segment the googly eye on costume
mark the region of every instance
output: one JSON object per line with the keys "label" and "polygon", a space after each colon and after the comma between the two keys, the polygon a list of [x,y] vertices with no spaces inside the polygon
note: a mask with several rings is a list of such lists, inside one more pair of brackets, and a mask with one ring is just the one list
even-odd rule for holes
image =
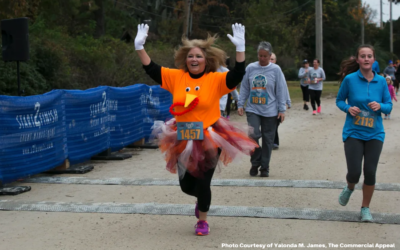
{"label": "googly eye on costume", "polygon": [[200,89],[200,86],[196,86],[195,89],[197,91],[201,90]]}
{"label": "googly eye on costume", "polygon": [[190,87],[186,87],[186,92],[189,92],[190,91]]}

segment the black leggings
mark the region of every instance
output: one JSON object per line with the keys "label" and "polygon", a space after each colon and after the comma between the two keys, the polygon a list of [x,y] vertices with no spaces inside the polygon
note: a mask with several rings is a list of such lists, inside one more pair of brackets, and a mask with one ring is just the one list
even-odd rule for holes
{"label": "black leggings", "polygon": [[379,140],[372,140],[366,141],[349,137],[345,142],[344,145],[346,159],[348,172],[346,178],[349,183],[358,183],[361,175],[362,169],[362,162],[364,157],[364,184],[369,185],[375,185],[376,181],[376,173],[380,155],[383,147],[383,142]]}
{"label": "black leggings", "polygon": [[316,109],[315,103],[317,103],[318,107],[321,105],[320,96],[321,98],[322,90],[313,90],[309,89],[309,94],[311,99],[311,103],[313,110],[317,110]]}
{"label": "black leggings", "polygon": [[211,164],[215,165],[207,171],[203,173],[203,177],[195,177],[187,171],[182,179],[179,180],[180,186],[182,191],[187,194],[193,196],[197,197],[198,209],[202,212],[208,212],[211,202],[211,182],[215,169],[221,151],[219,148],[217,159]]}
{"label": "black leggings", "polygon": [[231,93],[229,93],[228,96],[226,107],[226,116],[229,116],[230,115],[231,107],[232,100],[231,96],[232,97]]}
{"label": "black leggings", "polygon": [[300,85],[302,91],[303,97],[303,101],[308,102],[309,102],[309,86],[304,86]]}

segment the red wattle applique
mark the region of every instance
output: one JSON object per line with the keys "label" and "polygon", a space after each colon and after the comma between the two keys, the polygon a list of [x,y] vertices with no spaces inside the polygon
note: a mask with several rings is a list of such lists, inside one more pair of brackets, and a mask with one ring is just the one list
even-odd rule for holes
{"label": "red wattle applique", "polygon": [[177,102],[171,105],[170,109],[169,110],[172,115],[176,116],[180,116],[187,113],[191,111],[197,106],[199,102],[199,98],[198,97],[194,99],[187,109],[181,112],[175,112],[173,109],[174,107],[179,106],[184,106],[184,103],[182,102]]}

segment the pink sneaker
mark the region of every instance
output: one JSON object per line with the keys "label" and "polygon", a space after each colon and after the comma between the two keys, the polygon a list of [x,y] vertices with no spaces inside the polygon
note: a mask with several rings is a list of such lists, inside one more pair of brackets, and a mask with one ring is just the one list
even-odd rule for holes
{"label": "pink sneaker", "polygon": [[315,115],[317,114],[317,111],[315,110],[314,109],[312,114]]}
{"label": "pink sneaker", "polygon": [[321,113],[321,106],[319,106],[317,110],[318,113]]}
{"label": "pink sneaker", "polygon": [[207,222],[208,221],[198,220],[197,224],[195,226],[196,230],[195,231],[196,235],[203,236],[208,235],[210,231],[210,229]]}

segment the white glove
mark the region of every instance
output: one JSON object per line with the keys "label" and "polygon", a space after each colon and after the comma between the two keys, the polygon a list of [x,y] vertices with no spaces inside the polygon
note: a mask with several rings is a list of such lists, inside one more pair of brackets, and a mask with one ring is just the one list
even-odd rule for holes
{"label": "white glove", "polygon": [[139,24],[138,27],[138,31],[135,40],[135,48],[136,50],[140,50],[144,49],[143,45],[145,44],[146,39],[148,35],[148,31],[149,27],[147,24]]}
{"label": "white glove", "polygon": [[239,52],[244,52],[245,50],[245,26],[241,24],[236,23],[232,25],[233,34],[233,38],[229,33],[227,36],[236,47],[236,51]]}

